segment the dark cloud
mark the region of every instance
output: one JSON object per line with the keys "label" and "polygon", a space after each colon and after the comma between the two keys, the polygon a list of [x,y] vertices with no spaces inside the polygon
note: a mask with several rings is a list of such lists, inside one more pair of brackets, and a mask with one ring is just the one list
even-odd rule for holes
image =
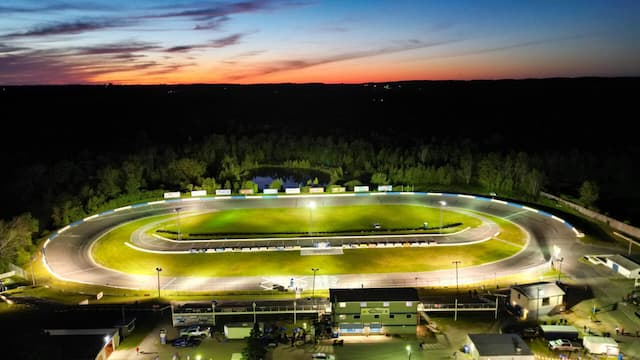
{"label": "dark cloud", "polygon": [[198,24],[194,26],[194,30],[215,30],[220,28],[224,22],[230,21],[230,17],[226,16],[222,16],[211,20],[211,21],[202,24]]}
{"label": "dark cloud", "polygon": [[202,47],[203,46],[189,45],[185,45],[181,46],[177,46],[169,48],[165,51],[170,52],[186,52],[198,47]]}
{"label": "dark cloud", "polygon": [[189,63],[185,64],[172,64],[160,67],[160,68],[153,70],[145,72],[145,75],[161,75],[171,73],[182,69],[183,68],[191,66],[196,65],[195,63]]}
{"label": "dark cloud", "polygon": [[48,52],[35,51],[25,54],[11,55],[0,57],[0,83],[9,85],[18,84],[51,84],[74,83],[81,84],[87,82],[84,76],[76,73],[74,69]]}
{"label": "dark cloud", "polygon": [[240,33],[236,33],[222,38],[216,39],[204,44],[188,45],[181,45],[172,47],[165,50],[167,52],[177,53],[178,52],[187,52],[195,49],[206,48],[220,48],[233,45],[239,42],[240,40],[245,34]]}
{"label": "dark cloud", "polygon": [[126,24],[121,20],[115,20],[80,21],[54,24],[37,27],[23,32],[12,33],[1,36],[3,38],[17,38],[28,37],[47,36],[69,34],[73,34],[121,26]]}
{"label": "dark cloud", "polygon": [[278,8],[305,6],[311,3],[307,1],[289,1],[267,0],[248,0],[231,3],[218,3],[212,6],[207,6],[200,4],[193,4],[184,10],[168,12],[145,16],[147,18],[168,18],[179,17],[190,18],[199,21],[208,21],[224,17],[235,14],[280,9]]}
{"label": "dark cloud", "polygon": [[56,49],[54,50],[38,50],[0,56],[0,83],[9,85],[18,84],[85,84],[94,83],[95,76],[113,73],[159,68],[164,68],[159,63],[147,60],[143,61],[144,56],[139,54],[113,52],[94,55],[101,56],[98,62],[95,57],[80,56],[80,53],[72,49]]}
{"label": "dark cloud", "polygon": [[192,18],[199,21],[206,21],[220,17],[222,17],[233,14],[263,10],[269,8],[272,2],[267,0],[250,0],[241,2],[226,4],[221,4],[211,7],[202,7],[176,12],[169,12],[164,14],[154,15],[150,17],[185,17]]}
{"label": "dark cloud", "polygon": [[562,37],[537,39],[519,42],[494,47],[484,48],[464,52],[451,54],[444,54],[431,57],[432,58],[446,58],[470,56],[504,51],[535,46],[564,41],[572,41],[591,37],[596,34],[581,34],[579,35],[574,35]]}
{"label": "dark cloud", "polygon": [[0,14],[19,13],[41,13],[51,11],[82,10],[100,10],[113,9],[102,4],[93,3],[87,2],[76,2],[72,3],[60,2],[55,3],[51,3],[47,5],[30,7],[22,6],[0,6]]}
{"label": "dark cloud", "polygon": [[24,50],[27,48],[13,46],[9,46],[2,44],[0,44],[0,53],[7,53],[19,51]]}
{"label": "dark cloud", "polygon": [[244,35],[245,34],[237,33],[229,36],[213,40],[209,43],[211,47],[219,48],[228,46],[233,45],[239,42],[240,40]]}
{"label": "dark cloud", "polygon": [[133,53],[141,51],[146,51],[160,49],[160,47],[151,43],[145,42],[124,42],[120,43],[108,44],[97,46],[87,47],[83,47],[76,50],[76,53],[82,55],[91,55],[112,54],[129,53]]}
{"label": "dark cloud", "polygon": [[336,54],[331,56],[313,59],[297,59],[278,61],[270,63],[261,67],[258,66],[258,70],[243,74],[239,74],[230,76],[230,80],[239,80],[245,78],[265,75],[285,71],[302,69],[314,66],[343,61],[394,53],[411,50],[439,46],[457,42],[460,40],[449,40],[429,42],[423,42],[418,40],[412,39],[400,43],[397,45],[388,47]]}

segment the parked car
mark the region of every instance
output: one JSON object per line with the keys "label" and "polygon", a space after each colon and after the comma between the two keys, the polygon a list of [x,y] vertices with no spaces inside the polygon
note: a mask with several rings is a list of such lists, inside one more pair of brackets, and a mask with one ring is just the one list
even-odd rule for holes
{"label": "parked car", "polygon": [[200,341],[198,338],[195,338],[186,336],[182,336],[174,340],[172,344],[175,347],[193,347],[199,345]]}
{"label": "parked car", "polygon": [[565,339],[558,339],[554,340],[549,340],[548,345],[551,350],[566,351],[576,351],[580,350],[580,346],[576,345],[569,340]]}
{"label": "parked car", "polygon": [[203,337],[210,336],[210,327],[202,328],[198,325],[194,325],[180,330],[180,336],[195,337]]}
{"label": "parked car", "polygon": [[335,360],[335,358],[332,354],[320,353],[313,353],[311,357],[312,360]]}

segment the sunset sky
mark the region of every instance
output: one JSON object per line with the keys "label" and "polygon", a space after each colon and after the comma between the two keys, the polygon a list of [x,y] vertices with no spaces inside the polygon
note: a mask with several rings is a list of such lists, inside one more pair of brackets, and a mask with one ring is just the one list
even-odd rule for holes
{"label": "sunset sky", "polygon": [[415,0],[256,0],[234,1],[162,0],[1,0],[0,5],[0,84],[73,84],[106,83],[124,84],[321,82],[328,83],[353,83],[409,80],[534,78],[592,76],[640,76],[640,0]]}

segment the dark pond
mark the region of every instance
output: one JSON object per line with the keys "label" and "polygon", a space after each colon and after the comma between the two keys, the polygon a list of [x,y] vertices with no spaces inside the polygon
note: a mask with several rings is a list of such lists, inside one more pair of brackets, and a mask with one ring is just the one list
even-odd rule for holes
{"label": "dark pond", "polygon": [[316,177],[318,178],[318,186],[326,186],[329,182],[330,179],[328,174],[321,171],[309,169],[286,168],[278,167],[263,167],[250,170],[248,173],[248,177],[257,184],[260,192],[271,184],[273,180],[278,178],[283,180],[283,188],[292,187],[298,187],[305,186],[309,180],[313,182]]}

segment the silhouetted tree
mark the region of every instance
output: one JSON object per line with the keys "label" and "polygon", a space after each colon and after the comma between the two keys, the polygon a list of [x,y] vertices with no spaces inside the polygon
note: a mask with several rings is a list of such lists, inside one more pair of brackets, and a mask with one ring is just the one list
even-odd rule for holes
{"label": "silhouetted tree", "polygon": [[262,342],[262,332],[259,327],[259,323],[254,323],[254,326],[247,341],[247,346],[244,351],[244,358],[248,360],[262,360],[267,352]]}
{"label": "silhouetted tree", "polygon": [[579,190],[580,197],[579,200],[588,207],[593,206],[599,197],[599,189],[598,185],[594,182],[590,181],[584,181],[581,186]]}

